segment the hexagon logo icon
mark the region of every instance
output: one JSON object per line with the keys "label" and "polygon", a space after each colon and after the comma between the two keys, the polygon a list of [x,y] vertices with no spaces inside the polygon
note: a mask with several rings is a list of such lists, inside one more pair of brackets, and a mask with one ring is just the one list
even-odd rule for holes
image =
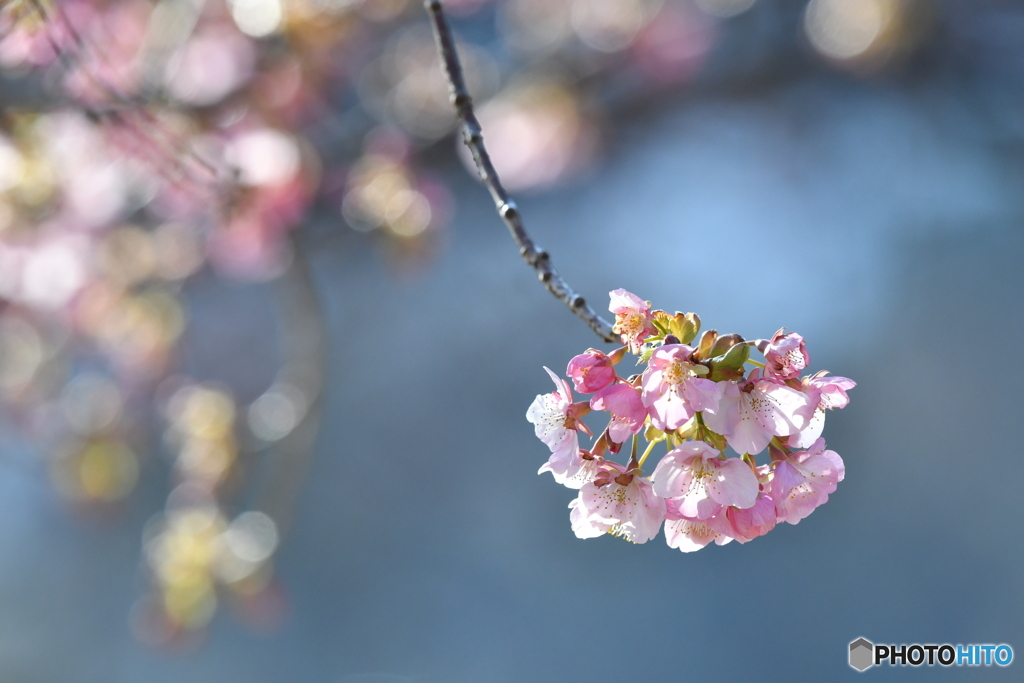
{"label": "hexagon logo icon", "polygon": [[858,671],[862,672],[873,665],[874,645],[869,641],[862,637],[849,644],[849,665]]}

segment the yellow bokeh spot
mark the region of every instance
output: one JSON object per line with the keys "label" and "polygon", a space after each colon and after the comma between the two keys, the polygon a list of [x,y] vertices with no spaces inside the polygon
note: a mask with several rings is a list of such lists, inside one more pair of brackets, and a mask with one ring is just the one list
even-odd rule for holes
{"label": "yellow bokeh spot", "polygon": [[233,399],[222,391],[206,388],[190,388],[187,395],[181,403],[180,411],[175,420],[176,427],[183,432],[192,436],[208,439],[222,438],[232,432],[235,418],[235,407]]}
{"label": "yellow bokeh spot", "polygon": [[804,16],[804,28],[809,40],[816,50],[827,58],[838,60],[856,60],[877,56],[892,48],[900,28],[901,0],[810,0]]}
{"label": "yellow bokeh spot", "polygon": [[94,439],[86,442],[77,449],[55,460],[51,469],[51,474],[58,489],[70,499],[91,502],[113,502],[123,499],[133,490],[138,479],[139,467],[135,453],[123,442],[112,439]]}

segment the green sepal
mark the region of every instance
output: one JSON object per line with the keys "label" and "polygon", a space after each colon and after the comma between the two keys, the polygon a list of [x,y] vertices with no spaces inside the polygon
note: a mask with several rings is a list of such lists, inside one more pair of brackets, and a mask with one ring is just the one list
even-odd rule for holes
{"label": "green sepal", "polygon": [[705,437],[703,441],[718,451],[725,451],[726,442],[725,437],[720,434],[709,430],[705,432]]}
{"label": "green sepal", "polygon": [[696,313],[688,313],[684,314],[678,312],[668,320],[668,325],[670,333],[674,335],[684,344],[690,344],[697,335],[700,328],[700,320]]}
{"label": "green sepal", "polygon": [[654,443],[666,440],[666,433],[651,426],[648,426],[644,433],[645,440],[649,443]]}
{"label": "green sepal", "polygon": [[727,441],[725,437],[705,427],[701,431],[702,441],[720,451],[724,451],[727,445]]}
{"label": "green sepal", "polygon": [[720,451],[724,451],[726,444],[726,440],[722,435],[718,434],[707,427],[704,421],[702,412],[697,412],[691,419],[678,430],[681,434],[685,429],[691,439],[702,441],[715,448]]}
{"label": "green sepal", "polygon": [[745,374],[742,369],[723,368],[714,368],[707,378],[714,382],[729,381],[737,381],[743,378]]}
{"label": "green sepal", "polygon": [[719,336],[715,341],[711,348],[709,357],[714,358],[725,354],[737,344],[741,344],[745,340],[738,334],[733,333]]}
{"label": "green sepal", "polygon": [[661,338],[670,333],[670,325],[673,318],[667,312],[660,310],[652,311],[652,322],[655,327],[660,333]]}
{"label": "green sepal", "polygon": [[699,438],[697,433],[701,426],[695,415],[675,431],[675,433],[679,438],[683,440]]}
{"label": "green sepal", "polygon": [[742,378],[745,373],[744,365],[750,355],[750,347],[746,344],[735,344],[723,354],[712,358],[707,364],[711,371],[707,378],[713,381],[734,381]]}

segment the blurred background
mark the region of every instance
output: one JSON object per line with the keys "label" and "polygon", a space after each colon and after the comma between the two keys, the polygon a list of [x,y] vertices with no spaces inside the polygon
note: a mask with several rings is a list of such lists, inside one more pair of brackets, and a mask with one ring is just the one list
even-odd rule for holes
{"label": "blurred background", "polygon": [[[847,664],[847,643],[1009,643],[1024,657],[1020,424],[1024,200],[1024,5],[1008,0],[449,0],[447,4],[490,150],[533,235],[572,285],[603,311],[608,290],[623,287],[666,309],[699,312],[706,327],[762,339],[784,325],[807,338],[813,367],[857,380],[850,407],[830,415],[824,437],[845,460],[848,475],[828,504],[797,526],[783,525],[765,538],[684,555],[657,540],[638,547],[610,537],[580,542],[571,533],[566,506],[575,495],[535,472],[549,455],[525,419],[526,407],[573,355],[603,343],[535,282],[466,162],[422,7],[408,0],[5,0],[0,19],[0,682],[153,681],[381,683],[649,680],[821,680],[857,675]],[[941,671],[948,680],[1019,680],[1013,666]],[[887,681],[906,672],[882,667],[867,674]]]}

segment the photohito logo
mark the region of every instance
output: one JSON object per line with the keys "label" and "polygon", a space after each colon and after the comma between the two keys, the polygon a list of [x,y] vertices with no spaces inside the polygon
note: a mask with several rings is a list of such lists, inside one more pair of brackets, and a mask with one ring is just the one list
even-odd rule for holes
{"label": "photohito logo", "polygon": [[924,664],[946,666],[1007,666],[1013,661],[1013,649],[1007,644],[924,644],[876,645],[862,637],[849,643],[849,663],[851,667],[862,672],[872,666],[887,663],[891,666],[918,666]]}

